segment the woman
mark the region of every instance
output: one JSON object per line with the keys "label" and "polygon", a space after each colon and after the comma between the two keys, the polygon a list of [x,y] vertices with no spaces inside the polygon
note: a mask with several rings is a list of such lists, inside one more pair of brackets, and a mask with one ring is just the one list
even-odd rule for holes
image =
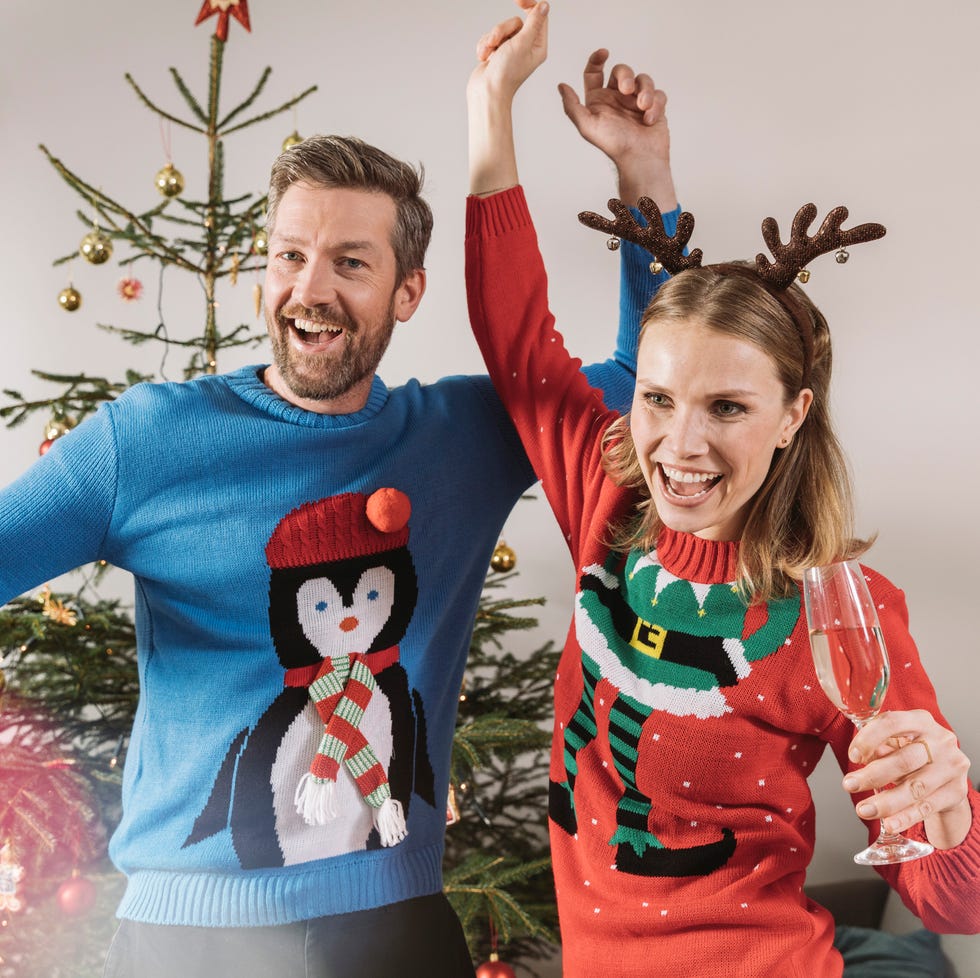
{"label": "woman", "polygon": [[[471,182],[467,211],[467,277],[472,325],[499,393],[510,411],[569,544],[577,575],[575,618],[557,673],[549,813],[565,972],[568,978],[667,975],[839,978],[831,915],[805,898],[802,889],[814,842],[814,806],[806,780],[829,744],[873,836],[881,818],[888,828],[928,839],[937,849],[931,856],[879,871],[933,931],[980,930],[978,795],[967,784],[968,762],[940,712],[908,629],[904,595],[878,573],[866,571],[895,669],[886,713],[858,733],[824,696],[814,673],[798,584],[805,566],[861,555],[868,545],[852,537],[847,472],[829,420],[830,341],[825,321],[798,287],[770,288],[748,267],[727,265],[683,270],[661,289],[645,316],[633,410],[624,422],[607,412],[566,353],[547,306],[545,275],[517,176],[509,118],[513,95],[546,54],[547,5],[518,0],[528,17],[503,22],[482,40],[469,86]],[[581,110],[565,91],[566,110]]]}

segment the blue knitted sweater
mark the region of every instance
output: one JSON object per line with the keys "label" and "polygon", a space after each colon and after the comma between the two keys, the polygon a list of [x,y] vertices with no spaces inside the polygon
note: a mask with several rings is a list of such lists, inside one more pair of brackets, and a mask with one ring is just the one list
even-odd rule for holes
{"label": "blue knitted sweater", "polygon": [[[374,907],[440,891],[450,752],[457,702],[472,626],[490,558],[505,518],[535,477],[516,434],[487,377],[456,377],[390,389],[377,377],[364,410],[348,415],[318,415],[289,405],[264,385],[258,366],[181,384],[138,384],[62,438],[20,478],[0,493],[0,601],[9,598],[97,558],[133,573],[141,695],[125,762],[122,820],[111,840],[110,855],[129,880],[118,915],[147,923],[255,927]],[[286,684],[287,673],[311,661],[300,592],[309,579],[344,606],[385,601],[374,645],[363,648],[377,683],[362,726],[405,811],[408,835],[396,844],[382,845],[370,810],[345,773],[338,779],[337,816],[322,825],[307,825],[293,804],[296,781],[308,769],[323,731],[305,687]],[[337,499],[336,514],[360,514],[369,495],[386,486],[403,492],[412,505],[406,539],[376,546],[367,530],[339,530],[310,551],[301,540],[291,567],[267,557],[267,547],[284,518],[305,504]],[[644,252],[624,244],[620,334],[614,358],[587,371],[610,405],[625,408],[631,398],[638,318],[654,286]],[[306,610],[329,615],[331,600],[320,599]]]}

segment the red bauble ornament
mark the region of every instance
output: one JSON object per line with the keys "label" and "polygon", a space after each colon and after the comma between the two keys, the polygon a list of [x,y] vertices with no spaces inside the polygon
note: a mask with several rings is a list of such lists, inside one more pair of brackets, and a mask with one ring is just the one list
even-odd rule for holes
{"label": "red bauble ornament", "polygon": [[504,962],[500,961],[495,952],[491,954],[490,960],[480,965],[476,970],[476,978],[516,978],[516,973],[512,967]]}
{"label": "red bauble ornament", "polygon": [[52,446],[55,440],[51,438],[47,438],[40,444],[39,449],[39,455],[45,455]]}
{"label": "red bauble ornament", "polygon": [[87,913],[93,908],[96,898],[96,888],[92,881],[80,875],[74,874],[70,879],[61,884],[57,892],[56,897],[62,912],[68,916],[81,916]]}

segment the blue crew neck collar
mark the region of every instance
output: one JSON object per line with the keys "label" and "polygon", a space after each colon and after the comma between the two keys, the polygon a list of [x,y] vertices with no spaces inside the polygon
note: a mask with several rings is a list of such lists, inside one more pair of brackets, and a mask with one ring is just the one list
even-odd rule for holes
{"label": "blue crew neck collar", "polygon": [[310,427],[331,428],[353,427],[370,421],[384,408],[388,398],[388,388],[378,376],[374,376],[367,403],[360,411],[346,414],[322,414],[304,409],[287,401],[265,384],[263,377],[267,365],[250,365],[222,376],[230,389],[241,399],[262,412],[289,423]]}

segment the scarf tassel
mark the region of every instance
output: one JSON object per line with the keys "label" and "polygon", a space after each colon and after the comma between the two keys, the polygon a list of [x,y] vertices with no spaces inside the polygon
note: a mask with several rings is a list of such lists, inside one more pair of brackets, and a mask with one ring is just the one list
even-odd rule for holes
{"label": "scarf tassel", "polygon": [[295,791],[294,802],[297,811],[308,825],[324,825],[337,814],[334,802],[334,794],[335,782],[318,778],[308,771],[301,778]]}
{"label": "scarf tassel", "polygon": [[374,813],[374,823],[379,833],[382,846],[387,847],[393,846],[406,837],[407,829],[402,804],[396,799],[389,796]]}
{"label": "scarf tassel", "polygon": [[[334,799],[335,782],[318,778],[307,771],[298,783],[294,798],[296,809],[307,825],[325,825],[337,815]],[[407,836],[407,828],[402,803],[388,795],[379,807],[373,809],[373,822],[379,833],[382,846],[389,847],[397,844]]]}

